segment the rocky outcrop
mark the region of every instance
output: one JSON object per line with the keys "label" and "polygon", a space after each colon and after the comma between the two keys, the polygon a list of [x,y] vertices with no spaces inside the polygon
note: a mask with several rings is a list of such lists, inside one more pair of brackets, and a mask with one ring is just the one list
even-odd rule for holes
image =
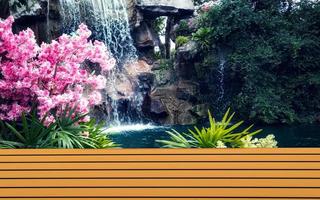
{"label": "rocky outcrop", "polygon": [[142,11],[143,13],[147,15],[158,16],[166,16],[173,15],[177,16],[192,15],[192,14],[194,10],[194,5],[192,1],[193,0],[137,0],[137,5],[138,9]]}
{"label": "rocky outcrop", "polygon": [[149,47],[153,47],[157,45],[158,45],[157,37],[155,32],[147,23],[143,22],[142,22],[138,28],[135,28],[132,35],[135,43],[135,46],[139,49]]}
{"label": "rocky outcrop", "polygon": [[7,0],[0,0],[0,9],[1,7],[0,12],[0,18],[7,18],[10,14],[9,5],[9,1]]}
{"label": "rocky outcrop", "polygon": [[34,0],[22,1],[16,0],[13,0],[9,1],[9,7],[10,15],[11,15],[16,19],[17,19],[25,17],[37,17],[44,14],[43,11],[44,5],[46,8],[46,2],[44,1]]}
{"label": "rocky outcrop", "polygon": [[183,125],[196,124],[206,116],[208,105],[199,103],[199,88],[197,84],[193,82],[189,81],[180,81],[179,83],[170,85],[163,87],[158,87],[147,97],[143,108],[146,115],[156,122],[163,124],[181,124]]}
{"label": "rocky outcrop", "polygon": [[182,46],[177,49],[175,64],[175,69],[177,73],[177,76],[181,78],[179,79],[192,80],[193,78],[196,74],[196,69],[194,65],[196,58],[198,54],[198,48],[195,42],[191,41],[186,44]]}
{"label": "rocky outcrop", "polygon": [[27,0],[29,1],[13,0],[10,1],[6,0],[0,0],[0,17],[5,18],[10,15],[15,18],[14,29],[15,32],[18,32],[27,28],[31,28],[34,32],[37,40],[40,43],[44,41],[48,41],[52,38],[55,38],[61,34],[61,23],[60,11],[59,0],[50,0],[50,5],[48,5],[48,0]]}

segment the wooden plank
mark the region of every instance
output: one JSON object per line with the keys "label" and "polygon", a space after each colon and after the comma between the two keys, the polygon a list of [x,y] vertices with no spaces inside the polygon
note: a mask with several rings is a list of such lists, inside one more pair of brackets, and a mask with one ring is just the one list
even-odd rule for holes
{"label": "wooden plank", "polygon": [[[192,197],[190,198],[186,197],[184,198],[142,198],[144,199],[138,198],[116,198],[116,200],[226,200],[226,198],[203,198],[195,197],[197,198]],[[34,197],[32,198],[23,198],[23,200],[32,200],[36,199],[47,200],[115,200],[115,198],[114,197],[108,198],[89,198],[85,197],[83,198],[79,197],[75,198],[62,198],[64,197],[58,198],[44,198],[42,197],[38,198]],[[318,198],[307,197],[301,198],[294,198],[290,197],[292,198],[272,198],[272,200],[297,200],[316,199],[320,199]],[[250,200],[270,200],[270,198],[250,198]],[[243,200],[248,198],[227,198],[230,200]],[[21,198],[6,198],[6,200],[21,200]]]}
{"label": "wooden plank", "polygon": [[124,190],[120,188],[36,188],[38,189],[30,188],[0,188],[1,197],[72,197],[141,197],[139,198],[148,197],[168,197],[204,197],[208,198],[213,197],[219,198],[224,197],[224,198],[233,197],[244,197],[248,198],[255,197],[255,198],[260,197],[268,198],[277,197],[284,197],[288,198],[291,197],[313,197],[320,198],[320,189],[294,188],[219,188],[194,188],[190,189],[180,188],[127,188]]}
{"label": "wooden plank", "polygon": [[0,198],[14,199],[119,199],[127,200],[132,199],[213,199],[266,199],[320,199],[320,149],[123,149],[116,149],[112,150],[0,150]]}
{"label": "wooden plank", "polygon": [[294,178],[312,178],[316,179],[320,178],[320,170],[95,170],[90,171],[84,170],[64,171],[53,170],[51,171],[0,171],[0,179],[9,178],[98,178],[96,179],[103,178]]}
{"label": "wooden plank", "polygon": [[98,149],[43,149],[0,149],[0,156],[13,155],[27,155],[25,156],[34,155],[72,155],[76,154],[81,155],[123,155],[121,154],[130,155],[155,155],[170,154],[168,155],[179,154],[185,155],[187,154],[192,155],[196,155],[200,154],[209,155],[215,154],[219,155],[232,154],[230,155],[249,154],[253,155],[268,154],[276,155],[279,154],[297,155],[302,154],[320,154],[320,148],[276,148],[272,149],[268,148],[264,149],[245,149],[241,149],[104,149],[106,150]]}
{"label": "wooden plank", "polygon": [[0,179],[0,187],[61,187],[65,188],[68,187],[98,187],[227,187],[249,187],[253,188],[258,187],[285,187],[316,188],[320,188],[320,179]]}
{"label": "wooden plank", "polygon": [[98,155],[92,156],[74,155],[66,156],[60,155],[62,156],[7,156],[0,158],[0,163],[6,163],[10,162],[17,163],[23,163],[28,162],[34,163],[55,162],[53,163],[66,162],[70,163],[73,162],[106,162],[147,162],[320,162],[320,155],[227,155],[229,156],[223,155]]}
{"label": "wooden plank", "polygon": [[162,169],[200,169],[218,169],[222,170],[223,169],[227,170],[234,169],[268,169],[272,170],[277,169],[320,169],[320,162],[227,162],[184,162],[158,163],[150,162],[138,163],[133,162],[131,163],[0,163],[0,171],[7,170],[82,170],[87,170],[108,169],[112,170],[121,169]]}

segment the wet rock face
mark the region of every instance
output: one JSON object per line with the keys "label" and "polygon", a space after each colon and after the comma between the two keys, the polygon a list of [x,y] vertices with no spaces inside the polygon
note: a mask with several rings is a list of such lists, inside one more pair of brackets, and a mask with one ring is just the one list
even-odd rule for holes
{"label": "wet rock face", "polygon": [[206,114],[208,106],[204,104],[198,104],[199,90],[198,86],[196,83],[189,81],[180,81],[179,83],[163,87],[159,87],[154,90],[148,97],[145,102],[144,110],[146,115],[156,122],[162,124],[175,124],[186,125],[195,124],[201,120],[206,117]]}
{"label": "wet rock face", "polygon": [[133,32],[133,38],[135,42],[135,45],[138,49],[148,47],[153,47],[157,45],[157,41],[155,34],[156,34],[153,29],[146,24],[148,23],[142,22],[139,27],[135,28],[135,29]]}
{"label": "wet rock face", "polygon": [[8,17],[10,13],[9,8],[9,1],[7,0],[0,0],[0,9],[1,7],[0,12],[0,18],[6,18]]}
{"label": "wet rock face", "polygon": [[43,2],[45,1],[31,0],[26,1],[14,0],[10,0],[9,3],[10,13],[15,19],[26,17],[32,17],[32,16],[36,17],[42,14],[43,8]]}
{"label": "wet rock face", "polygon": [[177,49],[176,57],[175,68],[179,77],[182,79],[188,80],[192,80],[196,73],[196,70],[194,64],[194,59],[195,61],[198,53],[196,42],[191,41],[189,42],[183,46]]}
{"label": "wet rock face", "polygon": [[26,29],[27,28],[31,28],[35,34],[38,43],[45,42],[49,41],[52,38],[57,38],[61,33],[61,20],[60,11],[59,0],[50,0],[50,4],[48,4],[49,0],[0,0],[0,17],[5,18],[10,15],[15,18],[15,22],[13,28],[14,32],[18,32]]}
{"label": "wet rock face", "polygon": [[159,16],[163,16],[176,15],[180,16],[185,15],[189,15],[193,13],[194,9],[194,5],[192,1],[193,0],[137,0],[137,7],[144,13],[148,15]]}

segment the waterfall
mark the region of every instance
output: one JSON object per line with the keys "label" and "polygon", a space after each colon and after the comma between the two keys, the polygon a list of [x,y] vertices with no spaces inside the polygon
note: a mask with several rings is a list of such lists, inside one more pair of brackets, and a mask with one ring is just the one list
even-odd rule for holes
{"label": "waterfall", "polygon": [[226,61],[225,58],[225,56],[221,53],[219,56],[219,61],[220,61],[219,65],[218,70],[219,91],[218,102],[224,101],[223,100],[225,93],[224,84],[225,72],[224,74]]}
{"label": "waterfall", "polygon": [[[132,94],[124,89],[118,89],[128,87],[133,81],[124,76],[125,66],[131,64],[137,61],[137,54],[130,31],[129,22],[125,0],[60,0],[61,11],[62,10],[64,33],[71,33],[75,31],[81,23],[85,23],[92,32],[92,39],[103,41],[106,45],[113,56],[117,61],[117,66],[108,76],[108,85],[106,88],[106,100],[113,109],[108,109],[109,115],[111,115],[111,120],[118,125],[124,121],[130,121],[129,113],[123,113],[120,117],[119,104],[128,104],[119,97],[119,93],[131,100],[132,101],[131,105],[136,104],[134,107],[142,102],[141,98],[138,97],[142,95],[138,93]],[[127,106],[129,111],[131,108]],[[139,102],[135,99],[140,99]]]}
{"label": "waterfall", "polygon": [[124,0],[60,0],[64,24],[64,32],[71,33],[76,30],[80,23],[84,22],[92,32],[92,38],[102,41],[105,43],[112,54],[119,64],[123,64],[127,62],[134,61],[137,57],[136,52],[130,32],[127,10]]}
{"label": "waterfall", "polygon": [[69,34],[73,32],[77,29],[81,22],[80,9],[80,4],[81,0],[60,0],[62,16],[63,16],[63,28],[64,33],[69,33]]}
{"label": "waterfall", "polygon": [[218,111],[221,110],[225,110],[227,105],[225,95],[225,69],[227,61],[226,58],[226,53],[224,48],[219,47],[218,50],[219,65],[217,69],[217,88],[216,86],[218,93],[216,104],[216,108]]}

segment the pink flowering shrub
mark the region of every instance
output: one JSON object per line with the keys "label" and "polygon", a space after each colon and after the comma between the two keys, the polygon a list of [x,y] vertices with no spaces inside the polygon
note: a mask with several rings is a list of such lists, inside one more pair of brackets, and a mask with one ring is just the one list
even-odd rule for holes
{"label": "pink flowering shrub", "polygon": [[5,20],[0,20],[0,119],[11,121],[19,119],[23,112],[30,112],[33,106],[36,106],[38,114],[41,119],[49,113],[46,119],[46,123],[49,124],[54,121],[52,113],[55,112],[59,115],[67,106],[75,108],[78,113],[88,113],[90,108],[95,105],[99,104],[102,98],[100,90],[104,88],[106,84],[106,80],[104,76],[100,75],[95,75],[84,69],[83,64],[87,60],[100,65],[102,73],[107,71],[114,67],[115,61],[110,56],[104,44],[98,41],[93,42],[88,40],[91,34],[87,27],[82,24],[73,36],[65,35],[65,34],[48,44],[44,43],[40,46],[36,43],[34,34],[32,30],[28,29],[17,34],[12,33],[13,16]]}
{"label": "pink flowering shrub", "polygon": [[209,12],[211,9],[212,8],[215,6],[219,5],[222,2],[219,0],[210,0],[206,1],[202,1],[202,3],[200,5],[196,6],[196,13],[194,14],[198,15],[200,14]]}

